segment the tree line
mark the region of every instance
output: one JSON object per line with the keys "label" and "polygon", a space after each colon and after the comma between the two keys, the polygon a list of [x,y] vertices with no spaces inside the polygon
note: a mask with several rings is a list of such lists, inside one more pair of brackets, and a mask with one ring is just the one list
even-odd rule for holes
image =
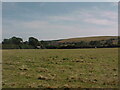
{"label": "tree line", "polygon": [[11,37],[13,38],[5,39],[2,41],[2,49],[67,49],[82,48],[103,48],[116,47],[120,47],[120,42],[119,44],[120,40],[120,37],[116,38],[117,39],[113,38],[106,40],[101,40],[91,41],[87,41],[71,42],[59,42],[59,40],[43,41],[44,40],[40,41],[37,39],[33,37],[29,37],[28,41],[23,41],[23,39],[18,37]]}

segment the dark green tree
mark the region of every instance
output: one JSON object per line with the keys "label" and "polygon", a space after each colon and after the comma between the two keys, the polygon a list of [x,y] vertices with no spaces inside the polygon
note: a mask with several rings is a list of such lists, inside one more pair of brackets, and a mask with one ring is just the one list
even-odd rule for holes
{"label": "dark green tree", "polygon": [[28,43],[29,41],[29,45],[33,46],[34,48],[38,48],[36,47],[40,44],[39,43],[38,39],[34,38],[35,37],[30,37]]}
{"label": "dark green tree", "polygon": [[16,44],[17,45],[22,44],[23,40],[21,39],[23,38],[13,37],[11,39],[10,37],[10,42],[11,40],[12,44]]}
{"label": "dark green tree", "polygon": [[2,42],[2,44],[10,44],[10,40],[8,39],[4,39]]}
{"label": "dark green tree", "polygon": [[110,39],[108,40],[107,40],[105,44],[107,45],[105,46],[112,46],[113,45],[113,41]]}
{"label": "dark green tree", "polygon": [[94,47],[100,46],[101,45],[100,41],[90,41],[89,45],[93,46]]}
{"label": "dark green tree", "polygon": [[118,46],[120,46],[120,35],[118,38]]}

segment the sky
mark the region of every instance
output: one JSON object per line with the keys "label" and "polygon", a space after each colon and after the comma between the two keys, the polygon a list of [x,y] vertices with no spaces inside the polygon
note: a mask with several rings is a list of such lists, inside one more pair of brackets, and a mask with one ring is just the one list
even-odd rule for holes
{"label": "sky", "polygon": [[118,7],[117,3],[113,2],[3,2],[2,5],[2,38],[9,38],[13,36],[20,37],[24,39],[24,40],[28,40],[29,37],[34,37],[40,40],[53,40],[71,38],[80,37],[99,36],[117,36],[118,34]]}

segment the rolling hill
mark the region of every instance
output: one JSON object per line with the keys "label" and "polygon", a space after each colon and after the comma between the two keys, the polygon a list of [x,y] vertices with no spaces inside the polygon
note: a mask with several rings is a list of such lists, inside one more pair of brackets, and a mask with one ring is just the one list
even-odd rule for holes
{"label": "rolling hill", "polygon": [[74,42],[87,41],[85,42],[94,41],[105,40],[114,39],[118,39],[118,36],[97,36],[95,37],[90,37],[76,38],[64,39],[57,41],[60,43],[70,42]]}

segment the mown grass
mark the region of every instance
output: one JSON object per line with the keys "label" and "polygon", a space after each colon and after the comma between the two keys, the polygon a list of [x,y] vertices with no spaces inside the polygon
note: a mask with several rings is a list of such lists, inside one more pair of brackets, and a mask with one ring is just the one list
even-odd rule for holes
{"label": "mown grass", "polygon": [[103,49],[50,49],[52,50],[46,49],[42,49],[34,50],[36,49],[24,50],[3,50],[3,88],[66,88],[113,88],[117,88],[118,76],[118,49],[116,48],[111,48],[107,49],[101,48]]}

